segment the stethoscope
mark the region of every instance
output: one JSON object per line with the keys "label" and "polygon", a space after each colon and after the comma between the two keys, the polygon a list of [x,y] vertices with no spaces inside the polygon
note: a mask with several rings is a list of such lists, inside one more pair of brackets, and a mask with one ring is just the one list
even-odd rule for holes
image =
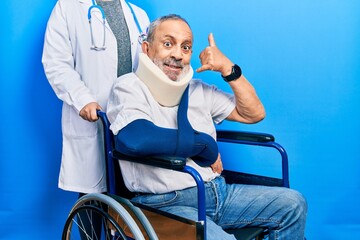
{"label": "stethoscope", "polygon": [[[91,43],[91,48],[92,50],[101,51],[106,49],[105,42],[106,44],[106,33],[105,35],[106,29],[106,20],[105,13],[102,8],[102,7],[96,4],[95,0],[92,0],[92,6],[89,7],[88,12],[88,19],[90,27]],[[100,12],[102,16],[103,22],[103,42],[101,47],[97,46],[96,46],[93,35],[93,31],[91,21],[91,13],[93,9],[98,9]],[[125,1],[129,7],[133,16],[134,20],[136,24],[140,35],[138,40],[140,44],[146,39],[146,33],[143,32],[137,18],[133,9],[131,5],[130,5],[128,1]]]}

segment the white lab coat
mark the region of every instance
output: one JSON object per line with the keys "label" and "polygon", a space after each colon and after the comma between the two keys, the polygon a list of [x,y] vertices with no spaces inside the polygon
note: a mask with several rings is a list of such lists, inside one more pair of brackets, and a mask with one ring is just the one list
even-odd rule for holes
{"label": "white lab coat", "polygon": [[[106,177],[101,124],[100,121],[93,123],[83,120],[79,115],[80,110],[87,104],[91,102],[98,102],[105,111],[112,84],[117,77],[117,41],[108,24],[106,24],[106,51],[100,51],[90,50],[91,40],[89,23],[87,17],[89,8],[92,4],[92,0],[58,0],[49,19],[46,31],[42,60],[46,75],[58,98],[63,101],[62,116],[63,150],[59,180],[59,187],[65,190],[85,193],[106,191]],[[138,40],[139,32],[132,14],[125,0],[120,0],[122,5],[126,21],[128,25],[131,41],[131,51],[134,71],[137,66],[137,57],[141,48]],[[92,16],[93,35],[98,46],[102,46],[103,36],[102,18],[100,12],[95,12]],[[133,9],[144,33],[149,23],[148,15],[141,9],[133,5]]]}

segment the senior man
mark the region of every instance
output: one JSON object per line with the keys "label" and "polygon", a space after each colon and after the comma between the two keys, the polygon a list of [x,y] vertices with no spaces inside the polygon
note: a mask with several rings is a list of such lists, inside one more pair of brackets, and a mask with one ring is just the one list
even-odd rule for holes
{"label": "senior man", "polygon": [[[303,240],[304,236],[307,208],[306,201],[300,193],[294,190],[278,187],[253,186],[238,184],[227,184],[221,174],[223,169],[220,154],[217,149],[215,124],[221,123],[224,119],[244,123],[255,123],[265,118],[265,110],[253,87],[243,75],[240,67],[235,64],[218,49],[212,34],[208,36],[209,45],[200,54],[201,66],[196,72],[209,70],[219,72],[224,80],[230,85],[233,94],[226,93],[199,80],[192,79],[193,71],[190,64],[193,40],[192,30],[186,20],[177,15],[168,15],[159,18],[150,24],[147,39],[141,44],[144,55],[140,56],[138,71],[120,77],[114,85],[107,109],[107,114],[111,124],[111,129],[116,136],[116,148],[127,154],[139,156],[168,154],[187,157],[187,164],[197,170],[205,181],[206,193],[207,239],[235,239],[233,235],[226,233],[223,229],[249,227],[265,227],[269,229],[269,239],[279,239]],[[197,219],[197,192],[194,180],[188,174],[129,162],[120,161],[125,183],[129,190],[138,194],[132,200],[187,218]]]}

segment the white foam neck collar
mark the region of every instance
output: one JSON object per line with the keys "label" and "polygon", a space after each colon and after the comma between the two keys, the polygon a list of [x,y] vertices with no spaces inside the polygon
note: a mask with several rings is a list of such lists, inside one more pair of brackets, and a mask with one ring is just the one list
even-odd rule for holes
{"label": "white foam neck collar", "polygon": [[156,65],[153,62],[146,54],[140,52],[139,57],[139,64],[137,69],[135,73],[145,84],[148,88],[156,101],[163,106],[170,107],[178,105],[185,90],[193,76],[193,70],[191,66],[188,72],[183,78],[178,81],[174,81],[168,78],[168,76]]}

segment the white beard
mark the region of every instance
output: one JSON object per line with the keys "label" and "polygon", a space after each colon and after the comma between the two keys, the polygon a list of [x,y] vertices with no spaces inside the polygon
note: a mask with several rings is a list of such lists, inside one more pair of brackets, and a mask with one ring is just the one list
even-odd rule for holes
{"label": "white beard", "polygon": [[[184,77],[189,71],[190,67],[190,65],[181,66],[183,67],[181,73],[177,76],[174,75],[174,76],[171,75],[169,76],[170,73],[167,74],[165,69],[164,71],[164,61],[155,58],[153,61],[155,65],[159,67],[170,79],[174,81],[178,81]],[[174,79],[175,78],[177,79]]]}

